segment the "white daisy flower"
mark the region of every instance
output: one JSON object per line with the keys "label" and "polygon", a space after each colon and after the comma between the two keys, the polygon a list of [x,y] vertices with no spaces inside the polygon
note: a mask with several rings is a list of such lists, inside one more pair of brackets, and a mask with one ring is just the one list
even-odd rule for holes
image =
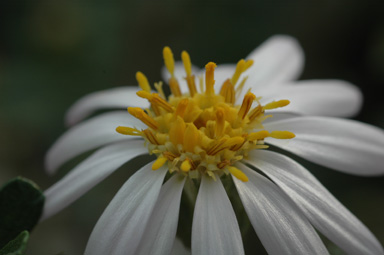
{"label": "white daisy flower", "polygon": [[[68,112],[67,123],[73,125],[53,146],[47,154],[46,165],[49,173],[54,173],[65,162],[86,151],[102,147],[45,192],[46,198],[43,219],[50,217],[74,201],[125,163],[142,154],[154,154],[157,159],[138,170],[122,187],[101,216],[90,237],[85,254],[170,254],[176,235],[181,196],[186,180],[195,183],[199,186],[193,217],[191,254],[244,254],[240,230],[233,208],[221,181],[226,175],[231,177],[254,229],[269,254],[329,254],[315,229],[349,254],[384,254],[382,246],[368,229],[320,184],[316,178],[302,166],[287,156],[268,149],[268,145],[276,146],[310,161],[347,173],[365,176],[384,174],[384,133],[381,129],[355,121],[338,118],[352,116],[360,110],[362,98],[359,89],[345,81],[333,80],[296,81],[303,67],[303,53],[296,40],[286,36],[274,36],[236,65],[218,65],[210,61],[202,72],[192,65],[188,53],[182,52],[183,63],[175,63],[170,49],[166,46],[163,52],[166,68],[165,77],[172,94],[166,98],[161,82],[155,83],[153,92],[145,76],[138,71],[137,78],[140,88],[125,87],[93,93],[79,100]],[[129,113],[121,111],[110,112],[85,120],[94,111],[103,108],[127,108]]]}

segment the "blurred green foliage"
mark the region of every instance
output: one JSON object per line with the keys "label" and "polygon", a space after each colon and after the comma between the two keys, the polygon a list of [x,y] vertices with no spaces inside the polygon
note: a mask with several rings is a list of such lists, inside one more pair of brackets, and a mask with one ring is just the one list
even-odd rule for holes
{"label": "blurred green foliage", "polygon": [[[384,105],[381,91],[384,81],[384,21],[382,1],[367,0],[305,1],[301,0],[215,1],[189,0],[175,1],[133,0],[129,1],[75,0],[0,0],[0,180],[4,182],[15,176],[22,175],[34,180],[45,190],[68,171],[77,161],[70,162],[54,177],[47,176],[43,170],[43,155],[58,136],[65,131],[63,117],[67,108],[78,98],[93,91],[126,85],[136,85],[135,74],[139,70],[145,73],[151,82],[160,80],[160,69],[162,65],[161,49],[166,45],[172,48],[176,57],[185,49],[189,52],[194,63],[200,66],[211,60],[220,63],[235,62],[246,55],[270,36],[277,34],[288,34],[298,38],[306,55],[306,66],[301,79],[341,79],[350,81],[360,87],[366,97],[363,109],[356,119],[384,128]],[[63,212],[44,222],[32,233],[29,246],[30,254],[57,254],[60,250],[65,254],[81,254],[94,224],[113,195],[138,165],[133,163],[121,169]],[[379,239],[384,244],[384,222],[383,216],[384,178],[365,178],[351,176],[322,168],[304,161],[299,161],[308,167],[332,193],[366,224]]]}

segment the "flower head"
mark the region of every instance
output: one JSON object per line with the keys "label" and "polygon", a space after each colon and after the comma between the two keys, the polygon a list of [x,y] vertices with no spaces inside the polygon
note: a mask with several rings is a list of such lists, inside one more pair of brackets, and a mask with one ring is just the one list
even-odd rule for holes
{"label": "flower head", "polygon": [[193,66],[187,51],[181,54],[182,63],[176,63],[169,47],[164,47],[163,56],[167,72],[165,76],[171,92],[169,96],[165,95],[161,82],[155,83],[153,92],[145,75],[139,71],[136,76],[140,89],[124,88],[91,94],[74,105],[69,112],[68,122],[73,125],[98,108],[130,105],[127,112],[114,112],[95,117],[75,126],[62,136],[47,154],[48,171],[54,171],[65,161],[86,150],[103,146],[60,181],[45,192],[47,200],[43,218],[47,218],[69,204],[130,159],[145,153],[154,154],[156,159],[140,169],[125,183],[106,209],[93,230],[85,254],[169,254],[175,239],[181,196],[185,182],[191,179],[200,186],[195,205],[192,232],[192,254],[244,254],[240,231],[234,211],[221,181],[226,176],[231,176],[253,227],[269,254],[327,254],[327,250],[316,232],[315,228],[349,254],[384,254],[381,245],[365,226],[331,195],[303,166],[286,156],[268,149],[269,144],[294,153],[310,161],[344,172],[363,175],[382,175],[384,136],[383,130],[355,121],[323,116],[351,116],[359,110],[362,96],[353,85],[340,81],[309,81],[293,82],[301,70],[303,54],[294,39],[284,36],[275,36],[235,65],[221,66],[210,61],[201,72]]}

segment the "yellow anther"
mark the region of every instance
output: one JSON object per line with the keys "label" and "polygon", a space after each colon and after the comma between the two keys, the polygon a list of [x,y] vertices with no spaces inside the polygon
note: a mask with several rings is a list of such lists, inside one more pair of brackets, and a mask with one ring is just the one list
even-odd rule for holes
{"label": "yellow anther", "polygon": [[135,93],[139,96],[139,97],[147,99],[149,101],[151,101],[153,97],[154,96],[150,93],[144,90],[142,90]]}
{"label": "yellow anther", "polygon": [[229,148],[233,146],[237,146],[243,144],[245,139],[243,137],[237,136],[236,137],[232,137],[227,140],[224,145],[225,148]]}
{"label": "yellow anther", "polygon": [[186,127],[184,120],[180,117],[178,116],[175,122],[172,123],[169,132],[169,138],[172,143],[176,146],[179,144],[181,144],[183,145],[184,138],[184,134]]}
{"label": "yellow anther", "polygon": [[286,106],[291,102],[288,100],[281,100],[277,101],[274,101],[267,104],[263,107],[265,110],[269,110],[282,107]]}
{"label": "yellow anther", "polygon": [[140,120],[144,123],[149,127],[156,130],[159,126],[159,124],[147,114],[140,108],[138,107],[128,107],[128,112],[132,115]]}
{"label": "yellow anther", "polygon": [[188,151],[189,152],[194,152],[195,147],[200,144],[200,133],[194,124],[190,123],[188,123],[185,130],[184,135],[184,150]]}
{"label": "yellow anther", "polygon": [[241,107],[238,113],[238,116],[243,120],[249,111],[251,107],[253,102],[256,98],[256,97],[253,93],[249,92],[244,96],[244,98]]}
{"label": "yellow anther", "polygon": [[232,77],[231,79],[231,83],[235,85],[237,82],[240,76],[245,70],[246,62],[245,63],[244,59],[240,59],[242,60],[238,61],[235,72]]}
{"label": "yellow anther", "polygon": [[207,151],[207,154],[210,155],[214,155],[218,153],[223,150],[230,148],[230,147],[244,143],[244,138],[239,136],[235,137],[227,138],[222,138],[213,142],[213,143]]}
{"label": "yellow anther", "polygon": [[289,131],[272,131],[271,133],[270,131],[269,137],[275,138],[278,139],[291,139],[295,137],[295,134]]}
{"label": "yellow anther", "polygon": [[250,133],[247,137],[248,140],[251,141],[257,140],[261,140],[269,136],[270,135],[268,131],[266,130],[261,130],[261,131]]}
{"label": "yellow anther", "polygon": [[169,81],[169,86],[172,94],[176,97],[180,97],[182,95],[181,92],[178,81],[175,79],[177,78],[171,77]]}
{"label": "yellow anther", "polygon": [[244,71],[245,71],[253,65],[254,61],[252,60],[247,60],[245,63]]}
{"label": "yellow anther", "polygon": [[168,71],[171,75],[171,77],[174,77],[174,66],[175,68],[173,54],[171,50],[168,46],[167,46],[163,48],[163,56],[165,65]]}
{"label": "yellow anther", "polygon": [[206,93],[207,95],[211,95],[214,94],[214,82],[215,84],[214,75],[214,71],[216,67],[217,67],[215,63],[211,62],[210,62],[205,66],[206,72],[205,81],[206,89]]}
{"label": "yellow anther", "polygon": [[192,167],[190,161],[187,159],[183,161],[180,167],[180,169],[184,172],[188,172],[191,168]]}
{"label": "yellow anther", "polygon": [[151,130],[147,129],[143,130],[143,132],[146,137],[151,144],[159,145],[159,143],[155,135]]}
{"label": "yellow anther", "polygon": [[161,156],[159,157],[158,157],[152,165],[152,170],[156,170],[163,166],[167,161],[167,158]]}
{"label": "yellow anther", "polygon": [[249,179],[248,178],[242,171],[237,168],[232,166],[228,166],[227,168],[232,175],[238,179],[244,182],[248,182]]}
{"label": "yellow anther", "polygon": [[222,137],[224,133],[225,125],[224,110],[222,108],[218,108],[216,112],[216,130],[215,134],[216,138],[218,138]]}
{"label": "yellow anther", "polygon": [[141,136],[142,134],[142,132],[135,128],[120,126],[119,125],[116,129],[117,132],[124,135]]}
{"label": "yellow anther", "polygon": [[147,92],[150,92],[151,90],[149,83],[145,75],[141,72],[137,72],[136,75],[136,79],[141,89]]}
{"label": "yellow anther", "polygon": [[175,115],[176,117],[179,116],[183,118],[184,116],[184,114],[188,105],[189,101],[189,99],[187,98],[185,98],[181,100],[178,104],[176,108]]}
{"label": "yellow anther", "polygon": [[187,76],[191,76],[192,74],[192,66],[189,54],[185,51],[182,51],[181,57],[183,62],[183,63]]}

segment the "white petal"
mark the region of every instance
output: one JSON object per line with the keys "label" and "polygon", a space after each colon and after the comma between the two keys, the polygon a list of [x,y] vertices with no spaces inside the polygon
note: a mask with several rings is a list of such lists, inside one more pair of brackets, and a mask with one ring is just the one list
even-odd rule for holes
{"label": "white petal", "polygon": [[249,182],[243,182],[234,177],[233,179],[248,216],[258,236],[269,254],[292,254],[296,255],[319,254],[323,255],[328,253],[324,245],[314,229],[294,203],[274,184],[264,177],[242,164],[238,164],[238,168],[242,170],[249,178]]}
{"label": "white petal", "polygon": [[202,254],[219,255],[225,255],[230,254],[237,255],[244,254],[243,246],[239,226],[231,204],[224,188],[219,178],[215,181],[211,178],[203,175],[195,206],[192,230],[192,254],[198,255]]}
{"label": "white petal", "polygon": [[139,155],[147,153],[147,149],[143,147],[143,140],[135,140],[131,141],[124,141],[104,147],[97,151],[84,161],[77,166],[62,179],[44,192],[45,197],[45,201],[42,219],[43,220],[53,215],[67,206],[80,197],[122,165],[131,159]]}
{"label": "white petal", "polygon": [[329,191],[324,188],[320,182],[303,167],[291,159],[283,155],[270,151],[259,150],[250,153],[250,158],[248,162],[265,173],[269,177],[283,190],[291,197],[302,210],[306,216],[315,227],[333,242],[341,248],[348,254],[384,254],[383,249],[377,240],[365,226],[338,201],[332,195]]}
{"label": "white petal", "polygon": [[153,171],[151,168],[152,162],[142,168],[132,176],[128,180],[122,187],[107,207],[98,221],[92,232],[86,248],[85,254],[96,255],[103,255],[107,254],[114,255],[125,255],[134,254],[139,243],[159,194],[164,177],[167,171],[166,167]]}
{"label": "white petal", "polygon": [[348,117],[357,114],[361,107],[362,103],[362,95],[357,87],[347,82],[339,80],[308,80],[293,83],[289,83],[278,85],[269,89],[263,90],[261,95],[262,99],[259,101],[263,104],[282,99],[286,99],[290,100],[290,104],[287,106],[278,110],[294,112],[309,115],[320,115],[329,116]]}
{"label": "white petal", "polygon": [[241,101],[249,87],[257,95],[264,86],[266,87],[286,81],[291,81],[297,79],[301,73],[304,65],[304,55],[300,46],[296,39],[283,35],[277,35],[270,38],[248,55],[246,59],[252,59],[254,63],[241,77],[249,76],[239,99]]}
{"label": "white petal", "polygon": [[150,254],[157,255],[169,255],[172,249],[176,234],[179,215],[180,201],[184,184],[186,177],[176,174],[172,178],[165,183],[161,189],[160,193],[143,235],[139,246],[135,254],[150,255]]}
{"label": "white petal", "polygon": [[97,110],[106,109],[112,109],[114,108],[125,109],[129,106],[132,106],[144,108],[150,107],[148,101],[144,99],[137,96],[135,93],[141,89],[137,86],[133,87],[119,87],[111,89],[95,92],[87,95],[81,98],[71,106],[66,115],[66,124],[69,126],[73,125],[79,122]]}
{"label": "white petal", "polygon": [[51,174],[55,172],[63,163],[80,154],[87,151],[115,141],[137,138],[138,137],[119,134],[114,130],[119,126],[125,126],[141,128],[145,128],[145,125],[137,119],[132,116],[126,111],[116,111],[118,112],[107,113],[95,117],[85,121],[73,127],[64,133],[53,145],[48,151],[45,160],[45,165],[47,172]]}
{"label": "white petal", "polygon": [[264,126],[268,131],[277,130],[287,130],[296,134],[295,138],[288,140],[281,140],[270,138],[265,139],[267,143],[277,146],[294,153],[312,162],[351,174],[362,175],[377,175],[384,174],[384,131],[376,127],[356,121],[344,119],[325,117],[298,117],[265,124]]}
{"label": "white petal", "polygon": [[[185,81],[186,74],[183,63],[179,61],[175,63],[174,74],[179,84],[181,92],[185,93],[189,92],[188,86],[186,80]],[[163,66],[161,70],[162,77],[165,84],[168,84],[168,82],[171,76],[165,66]],[[192,74],[196,75],[199,72],[199,68],[193,65],[192,66]],[[195,81],[198,89],[198,79],[199,78],[195,77]]]}
{"label": "white petal", "polygon": [[190,250],[187,249],[183,244],[179,238],[176,238],[171,252],[171,255],[189,255],[191,254]]}

